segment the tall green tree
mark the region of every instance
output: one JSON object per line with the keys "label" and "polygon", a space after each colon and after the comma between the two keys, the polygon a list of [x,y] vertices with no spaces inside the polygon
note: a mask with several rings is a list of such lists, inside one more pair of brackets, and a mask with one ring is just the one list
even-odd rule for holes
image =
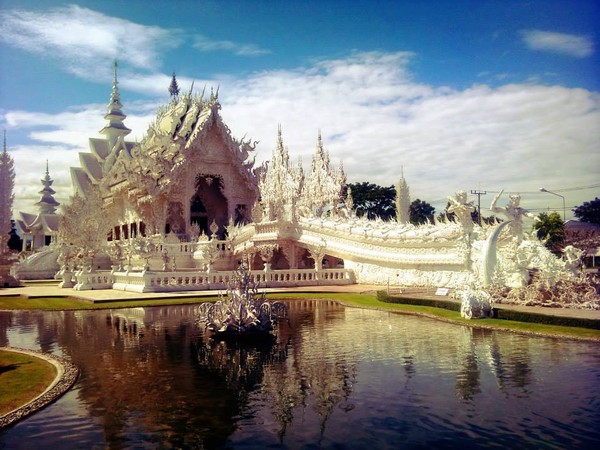
{"label": "tall green tree", "polygon": [[177,80],[176,81],[176,76],[175,72],[173,72],[172,77],[172,79],[168,90],[172,100],[174,101],[178,101],[178,98],[180,91]]}
{"label": "tall green tree", "polygon": [[551,251],[556,254],[560,254],[562,250],[564,242],[564,223],[559,213],[556,212],[548,213],[543,212],[538,215],[539,220],[535,221],[533,225],[533,229],[536,230],[537,237],[540,239],[545,240],[545,246]]}
{"label": "tall green tree", "polygon": [[592,223],[600,225],[600,200],[597,196],[594,200],[584,203],[573,210],[574,216],[578,218],[581,222],[585,222]]}
{"label": "tall green tree", "polygon": [[[394,186],[383,187],[370,182],[349,183],[345,186],[351,189],[353,201],[356,213],[358,217],[366,216],[368,219],[372,220],[378,217],[384,220],[392,220],[396,214],[396,207],[395,203],[396,191]],[[435,208],[428,203],[419,199],[415,199],[410,205],[409,215],[411,223],[417,225],[434,221]]]}
{"label": "tall green tree", "polygon": [[435,208],[427,202],[416,199],[411,203],[410,208],[410,223],[417,225],[424,224],[428,222],[433,222],[434,220]]}
{"label": "tall green tree", "polygon": [[357,216],[359,217],[366,216],[370,221],[378,217],[384,220],[390,220],[395,217],[395,198],[396,192],[394,186],[384,187],[368,182],[349,183],[345,186],[350,188],[352,193],[352,198]]}

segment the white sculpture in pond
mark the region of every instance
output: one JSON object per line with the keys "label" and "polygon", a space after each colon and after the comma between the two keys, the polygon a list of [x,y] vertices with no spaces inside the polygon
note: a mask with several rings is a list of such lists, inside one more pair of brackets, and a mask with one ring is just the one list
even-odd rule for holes
{"label": "white sculpture in pond", "polygon": [[458,295],[461,300],[461,317],[469,319],[491,317],[492,313],[492,298],[484,289],[471,286],[467,286],[467,287],[458,291]]}

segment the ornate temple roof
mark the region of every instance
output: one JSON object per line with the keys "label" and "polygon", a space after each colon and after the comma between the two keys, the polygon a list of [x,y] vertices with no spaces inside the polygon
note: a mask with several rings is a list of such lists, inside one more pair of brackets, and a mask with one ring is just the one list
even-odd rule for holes
{"label": "ornate temple roof", "polygon": [[123,123],[126,116],[123,114],[118,89],[116,66],[111,97],[105,117],[109,123],[99,132],[105,135],[106,139],[96,138],[89,138],[90,152],[80,153],[80,166],[71,168],[72,181],[75,192],[83,195],[96,186],[102,186],[110,191],[117,186],[121,189],[127,188],[130,192],[134,192],[141,198],[150,197],[172,187],[171,180],[177,179],[178,172],[185,164],[193,150],[194,144],[204,139],[208,130],[216,126],[227,153],[225,157],[238,170],[248,189],[258,192],[256,175],[253,171],[254,161],[248,161],[249,154],[254,151],[254,144],[249,141],[234,139],[219,114],[220,104],[218,100],[218,93],[211,91],[209,98],[204,98],[204,90],[200,96],[194,96],[192,90],[178,98],[173,97],[169,104],[159,108],[156,118],[150,125],[145,135],[139,143],[127,142],[124,138],[130,131]]}

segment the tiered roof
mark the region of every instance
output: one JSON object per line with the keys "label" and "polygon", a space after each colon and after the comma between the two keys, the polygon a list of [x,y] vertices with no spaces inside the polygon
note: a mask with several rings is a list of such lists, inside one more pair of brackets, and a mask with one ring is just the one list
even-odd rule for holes
{"label": "tiered roof", "polygon": [[39,235],[39,234],[50,235],[54,234],[58,229],[58,216],[55,209],[61,204],[54,199],[55,192],[51,187],[54,180],[50,178],[48,163],[47,161],[45,176],[41,181],[43,188],[39,192],[42,198],[36,204],[39,210],[38,215],[24,212],[19,212],[20,218],[16,222],[17,226],[23,233]]}

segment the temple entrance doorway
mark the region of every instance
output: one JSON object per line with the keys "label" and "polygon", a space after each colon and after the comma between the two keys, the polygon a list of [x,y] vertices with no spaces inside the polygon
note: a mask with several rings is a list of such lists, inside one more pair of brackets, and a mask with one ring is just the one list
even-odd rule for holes
{"label": "temple entrance doorway", "polygon": [[200,232],[206,235],[209,235],[208,220],[208,214],[204,205],[199,195],[195,194],[191,199],[190,214],[190,224],[196,224],[199,226]]}
{"label": "temple entrance doorway", "polygon": [[223,239],[225,235],[225,226],[228,222],[228,202],[222,192],[223,188],[223,181],[221,176],[200,174],[196,178],[196,191],[190,200],[190,224],[197,223],[201,232],[207,236],[211,236],[210,226],[214,220],[219,227],[217,234],[219,239]]}

